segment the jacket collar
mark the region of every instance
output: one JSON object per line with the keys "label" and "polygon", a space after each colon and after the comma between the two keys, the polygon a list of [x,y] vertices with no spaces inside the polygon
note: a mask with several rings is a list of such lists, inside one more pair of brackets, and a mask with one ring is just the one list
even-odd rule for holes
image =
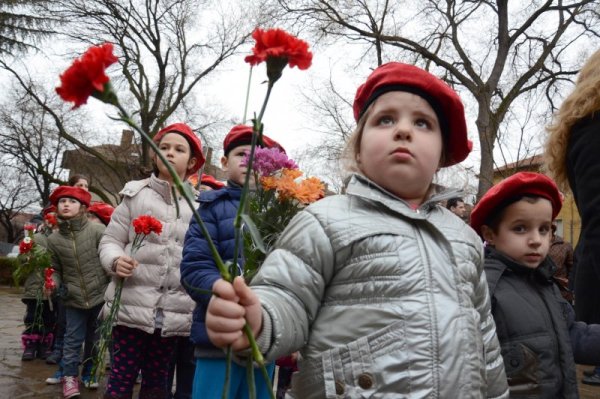
{"label": "jacket collar", "polygon": [[408,202],[398,197],[375,183],[363,175],[357,174],[352,174],[348,183],[346,192],[350,195],[378,202],[385,206],[391,210],[407,216],[414,219],[425,219],[430,212],[437,207],[440,201],[456,196],[457,191],[453,190],[448,190],[433,194],[422,204],[418,208],[414,209],[410,206]]}
{"label": "jacket collar", "polygon": [[68,233],[72,231],[78,231],[83,229],[88,223],[87,217],[84,213],[84,215],[77,216],[71,219],[63,219],[59,218],[58,221],[59,231],[62,233]]}
{"label": "jacket collar", "polygon": [[172,198],[172,193],[171,184],[168,182],[159,178],[153,174],[149,178],[148,186],[159,194],[168,205],[170,205],[173,203]]}
{"label": "jacket collar", "polygon": [[485,250],[485,254],[486,258],[492,258],[497,260],[504,264],[506,268],[516,273],[525,275],[528,274],[534,276],[539,279],[546,282],[550,281],[557,268],[548,255],[538,267],[534,269],[527,267],[508,256],[498,251],[495,248],[487,246]]}
{"label": "jacket collar", "polygon": [[214,201],[222,197],[228,197],[233,200],[239,200],[241,197],[242,188],[238,186],[229,186],[216,190],[203,191],[199,194],[198,199],[199,203],[209,203]]}

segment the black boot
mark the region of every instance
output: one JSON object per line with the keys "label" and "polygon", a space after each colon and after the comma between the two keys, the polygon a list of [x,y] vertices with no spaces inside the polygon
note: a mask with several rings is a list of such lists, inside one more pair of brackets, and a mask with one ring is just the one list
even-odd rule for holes
{"label": "black boot", "polygon": [[35,359],[37,351],[41,336],[37,334],[22,334],[22,343],[24,350],[22,356],[22,361],[29,361]]}

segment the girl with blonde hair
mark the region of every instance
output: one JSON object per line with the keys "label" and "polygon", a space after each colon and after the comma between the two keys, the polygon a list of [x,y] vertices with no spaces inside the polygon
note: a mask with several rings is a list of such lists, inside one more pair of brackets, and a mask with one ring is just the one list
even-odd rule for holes
{"label": "girl with blonde hair", "polygon": [[[565,100],[557,113],[553,124],[547,128],[549,136],[546,148],[546,166],[561,188],[566,189],[570,188],[572,192],[581,217],[581,232],[575,255],[578,261],[575,279],[576,309],[576,316],[578,320],[596,324],[600,322],[600,292],[598,288],[600,284],[600,192],[600,164],[598,157],[600,150],[600,50],[597,50],[586,62],[580,72],[574,90]],[[600,386],[600,367],[597,367],[592,375],[587,375],[582,382]]]}

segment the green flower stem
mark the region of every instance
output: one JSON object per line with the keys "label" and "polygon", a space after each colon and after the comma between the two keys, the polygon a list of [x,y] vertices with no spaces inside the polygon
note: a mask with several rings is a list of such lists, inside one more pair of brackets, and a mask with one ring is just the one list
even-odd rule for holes
{"label": "green flower stem", "polygon": [[112,332],[113,326],[117,319],[120,306],[121,296],[125,278],[119,278],[116,284],[112,305],[106,318],[100,327],[100,337],[98,343],[98,351],[94,358],[91,372],[91,376],[95,376],[96,381],[100,381],[104,375],[105,371],[105,354],[109,346],[112,339]]}
{"label": "green flower stem", "polygon": [[231,346],[228,346],[226,352],[226,367],[224,381],[224,385],[222,393],[222,399],[228,399],[229,397],[229,393],[230,377],[231,373],[232,355],[232,351]]}
{"label": "green flower stem", "polygon": [[247,111],[249,102],[250,88],[252,76],[253,68],[253,66],[250,66],[248,81],[246,94],[244,110],[243,115],[242,123],[246,124]]}
{"label": "green flower stem", "polygon": [[[239,251],[239,243],[242,232],[242,214],[246,211],[248,195],[250,190],[249,185],[250,181],[250,177],[254,175],[252,172],[252,168],[257,141],[259,136],[262,137],[262,121],[270,96],[274,83],[273,81],[269,80],[267,90],[259,116],[254,121],[253,129],[255,134],[253,134],[252,139],[250,153],[248,158],[247,171],[245,178],[243,189],[241,194],[240,203],[234,221],[235,236],[234,249],[234,262],[237,262]],[[259,182],[255,182],[256,185]]]}
{"label": "green flower stem", "polygon": [[127,112],[116,99],[113,104],[118,108],[121,114],[121,119],[131,127],[136,130],[149,145],[167,168],[171,176],[174,185],[183,196],[193,212],[193,216],[196,221],[208,244],[216,264],[223,279],[231,282],[231,276],[218,252],[212,240],[208,231],[194,205],[193,199],[188,196],[183,186],[183,183],[180,178],[161,152],[158,147],[150,137],[141,129],[137,125],[129,116]]}
{"label": "green flower stem", "polygon": [[271,399],[275,399],[275,393],[274,395],[271,379],[266,369],[264,357],[263,356],[259,349],[253,333],[247,322],[243,328],[245,334],[249,340],[251,349],[252,357],[259,367],[262,373],[270,395]]}
{"label": "green flower stem", "polygon": [[[261,132],[262,130],[261,122],[263,117],[266,110],[267,103],[268,103],[271,92],[275,82],[270,80],[269,79],[267,90],[263,104],[261,110],[257,119],[255,123],[257,124]],[[256,124],[255,127],[256,129]]]}
{"label": "green flower stem", "polygon": [[248,385],[249,391],[249,399],[256,399],[256,389],[254,375],[254,370],[252,358],[248,357],[246,363],[246,377]]}

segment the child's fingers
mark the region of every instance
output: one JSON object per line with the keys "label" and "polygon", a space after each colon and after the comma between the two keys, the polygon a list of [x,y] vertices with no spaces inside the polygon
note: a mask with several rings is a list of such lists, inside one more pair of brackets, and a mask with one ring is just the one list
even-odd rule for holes
{"label": "child's fingers", "polygon": [[233,287],[239,298],[239,304],[245,308],[245,317],[253,333],[256,335],[261,331],[262,325],[262,308],[258,297],[251,288],[247,286],[243,277],[236,277],[233,284]]}
{"label": "child's fingers", "polygon": [[208,336],[212,343],[216,346],[220,348],[224,348],[228,347],[232,343],[237,341],[242,335],[242,331],[240,330],[230,333],[213,332],[211,329],[207,329]]}
{"label": "child's fingers", "polygon": [[220,298],[231,301],[238,302],[239,300],[233,287],[230,283],[222,279],[219,279],[213,284],[212,289],[213,293]]}
{"label": "child's fingers", "polygon": [[218,347],[225,347],[238,340],[242,334],[242,329],[245,323],[244,315],[246,310],[235,302],[214,296],[210,300],[206,315],[205,321],[208,335],[210,340]]}
{"label": "child's fingers", "polygon": [[213,296],[210,301],[208,310],[211,314],[216,316],[221,317],[232,319],[239,319],[243,320],[245,313],[245,308],[237,303],[233,301],[226,299],[222,297]]}
{"label": "child's fingers", "polygon": [[244,306],[251,306],[260,302],[258,298],[251,288],[247,286],[243,277],[239,276],[234,279],[233,286],[235,292],[239,298],[239,303]]}

